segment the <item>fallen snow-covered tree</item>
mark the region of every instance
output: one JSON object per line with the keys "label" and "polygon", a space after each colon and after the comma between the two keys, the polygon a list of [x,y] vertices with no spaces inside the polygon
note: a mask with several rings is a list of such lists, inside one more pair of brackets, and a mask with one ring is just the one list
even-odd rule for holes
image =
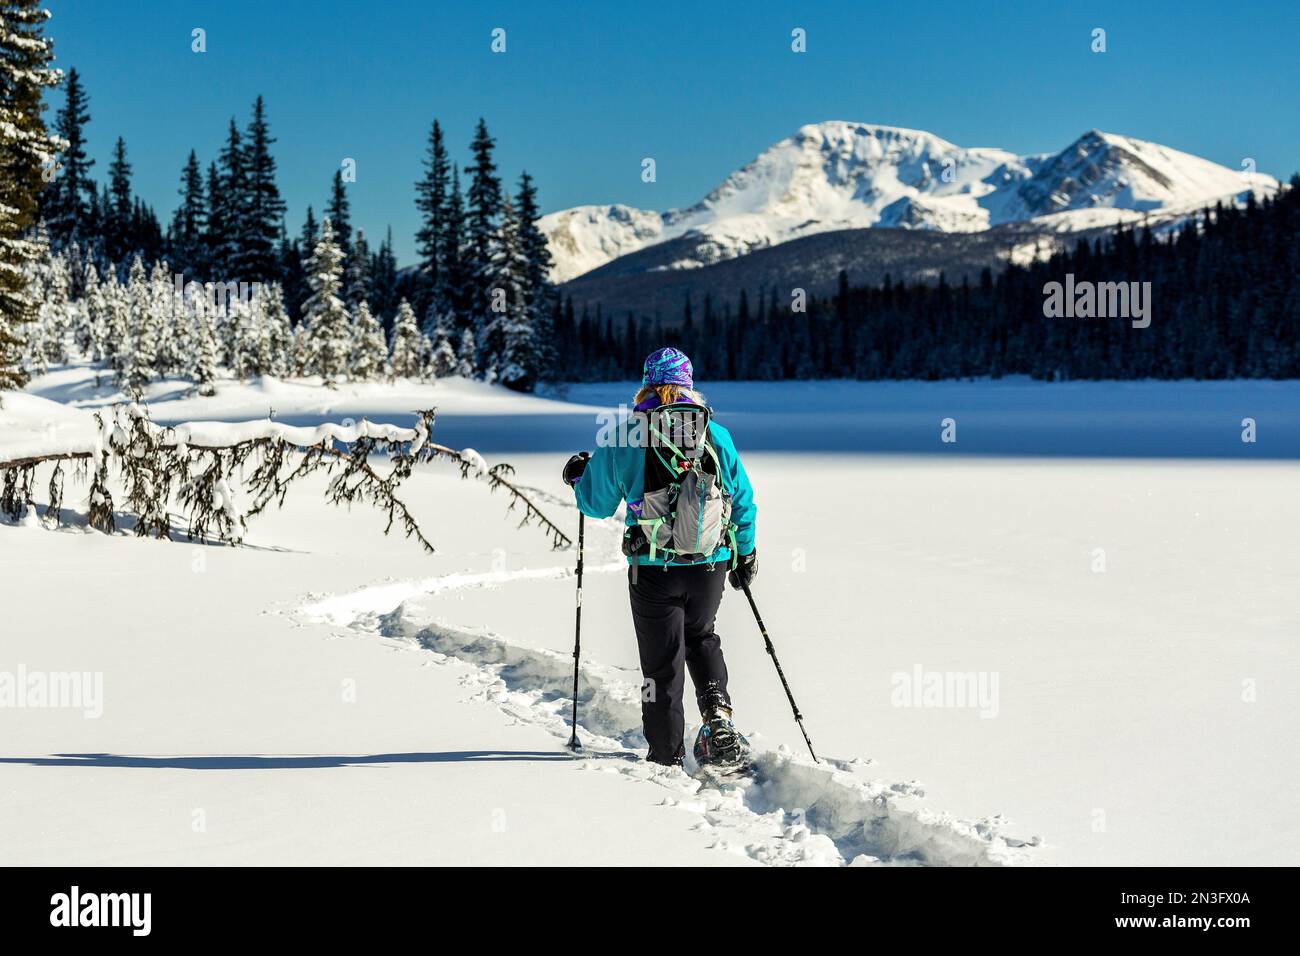
{"label": "fallen snow-covered tree", "polygon": [[521,527],[537,523],[557,548],[569,546],[571,541],[512,480],[513,467],[503,462],[490,468],[474,449],[457,450],[429,441],[437,410],[420,411],[413,428],[368,422],[297,427],[269,420],[237,423],[205,422],[163,427],[151,421],[146,407],[134,403],[116,406],[110,415],[95,414],[96,429],[90,440],[51,443],[22,456],[0,461],[0,512],[15,520],[34,512],[38,469],[50,465],[47,518],[60,522],[66,463],[73,462],[76,476],[91,479],[86,517],[90,526],[107,533],[115,530],[115,503],[110,487],[123,489],[123,509],[136,517],[135,534],[166,537],[172,532],[172,501],[185,508],[187,538],[239,544],[251,519],[273,504],[282,505],[292,483],[307,475],[322,471],[330,477],[325,494],[328,502],[349,506],[357,501],[372,504],[387,515],[386,534],[397,524],[429,553],[435,549],[396,490],[418,464],[442,457],[458,464],[463,479],[478,478],[508,494],[510,512],[522,508]]}

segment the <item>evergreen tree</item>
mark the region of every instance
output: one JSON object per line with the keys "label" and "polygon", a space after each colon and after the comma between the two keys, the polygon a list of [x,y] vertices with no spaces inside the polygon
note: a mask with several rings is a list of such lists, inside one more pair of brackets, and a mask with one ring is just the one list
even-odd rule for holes
{"label": "evergreen tree", "polygon": [[319,225],[314,216],[313,207],[308,205],[306,215],[300,238],[301,244],[301,248],[305,250],[313,250],[318,239]]}
{"label": "evergreen tree", "polygon": [[109,173],[107,218],[104,225],[106,250],[110,259],[121,260],[133,249],[131,226],[133,208],[130,179],[131,167],[126,158],[126,147],[122,137],[118,137],[114,148],[112,161],[109,167]]}
{"label": "evergreen tree", "polygon": [[106,259],[112,259],[108,254],[108,238],[112,217],[112,203],[107,184],[104,184],[98,191],[95,207],[96,211],[93,218],[98,224],[98,234],[101,238],[101,245]]}
{"label": "evergreen tree", "polygon": [[250,212],[251,200],[246,152],[233,116],[229,123],[226,143],[219,154],[218,163],[219,168],[218,191],[215,200],[210,197],[210,213],[220,223],[221,231],[218,244],[214,251],[213,278],[219,281],[252,280],[245,270],[248,265],[243,256],[243,242],[250,233]]}
{"label": "evergreen tree", "polygon": [[457,359],[455,374],[464,378],[473,378],[477,365],[476,345],[475,338],[472,328],[467,327],[462,332],[459,347],[456,354]]}
{"label": "evergreen tree", "polygon": [[394,322],[390,345],[389,359],[392,375],[396,377],[411,378],[419,378],[424,370],[424,363],[427,345],[424,337],[417,325],[414,311],[408,301],[403,299],[398,307]]}
{"label": "evergreen tree", "polygon": [[236,297],[227,301],[226,310],[227,366],[241,382],[258,373],[257,358],[261,345],[258,324],[259,316],[246,300]]}
{"label": "evergreen tree", "polygon": [[227,274],[224,265],[224,253],[229,244],[229,231],[231,227],[222,195],[223,190],[221,176],[215,163],[210,163],[206,174],[206,226],[204,232],[205,263],[207,268],[204,278],[210,281]]}
{"label": "evergreen tree", "polygon": [[527,391],[535,384],[537,371],[532,308],[529,303],[526,289],[528,265],[520,245],[520,225],[511,200],[505,199],[502,204],[501,223],[488,272],[489,310],[479,357],[489,381],[497,381],[514,390]]}
{"label": "evergreen tree", "polygon": [[84,354],[94,361],[106,360],[109,355],[107,340],[108,330],[108,312],[97,269],[91,261],[87,261],[84,267],[83,288],[83,297],[86,326],[85,335],[78,333],[78,346]]}
{"label": "evergreen tree", "polygon": [[439,263],[438,281],[433,291],[431,301],[425,316],[424,328],[427,334],[440,323],[448,325],[449,329],[464,329],[469,322],[469,280],[464,245],[464,233],[465,215],[458,169],[453,166],[451,184],[447,197]]}
{"label": "evergreen tree", "polygon": [[549,277],[553,264],[547,238],[537,225],[540,214],[536,188],[530,175],[525,171],[520,178],[517,202],[519,225],[518,244],[524,260],[524,296],[533,325],[535,375],[536,379],[554,379],[556,369],[555,333],[553,319],[557,298]]}
{"label": "evergreen tree", "polygon": [[211,396],[216,393],[215,383],[217,375],[217,348],[216,337],[212,324],[210,311],[207,304],[207,296],[197,296],[192,320],[194,340],[197,344],[194,354],[194,364],[191,376],[195,382],[198,395]]}
{"label": "evergreen tree", "polygon": [[201,169],[195,151],[191,150],[185,167],[182,172],[180,189],[181,203],[174,215],[172,226],[172,239],[174,246],[173,262],[181,272],[189,271],[191,278],[200,280],[206,276],[206,261],[204,236],[207,229],[208,209]]}
{"label": "evergreen tree", "polygon": [[184,357],[190,349],[189,330],[176,320],[178,310],[174,283],[169,266],[162,259],[154,263],[149,280],[150,308],[153,314],[152,322],[156,337],[156,349],[153,367],[162,376],[184,371]]}
{"label": "evergreen tree", "polygon": [[109,269],[101,287],[105,305],[105,358],[116,373],[119,381],[124,381],[131,363],[130,318],[129,299],[125,288],[118,282],[116,269]]}
{"label": "evergreen tree", "polygon": [[265,113],[263,98],[259,95],[254,103],[252,119],[246,133],[243,161],[246,183],[246,202],[240,238],[241,244],[236,274],[247,281],[269,282],[278,277],[277,244],[285,211],[285,206],[275,181],[276,164],[269,147],[275,141],[270,135]]}
{"label": "evergreen tree", "polygon": [[298,314],[302,303],[308,295],[300,247],[297,241],[290,241],[286,233],[282,231],[280,242],[279,261],[279,271],[281,276],[280,291],[283,301],[283,308],[290,314]]}
{"label": "evergreen tree", "polygon": [[43,222],[37,225],[31,240],[36,247],[36,258],[28,268],[29,291],[37,304],[37,318],[27,339],[25,361],[28,368],[38,374],[46,373],[50,363],[66,361],[66,340],[69,327],[67,311],[67,289],[65,281],[60,289],[55,281],[55,262],[50,250],[48,234]]}
{"label": "evergreen tree", "polygon": [[372,258],[371,267],[371,294],[376,315],[383,319],[392,315],[396,308],[397,300],[398,268],[393,248],[392,230],[390,225],[384,240],[379,249]]}
{"label": "evergreen tree", "polygon": [[440,265],[444,244],[449,183],[450,164],[439,122],[435,119],[430,133],[427,156],[424,161],[425,173],[416,186],[416,205],[421,215],[421,225],[416,234],[417,248],[420,257],[419,270],[430,292],[438,287]]}
{"label": "evergreen tree", "polygon": [[129,274],[127,290],[131,330],[128,360],[123,370],[126,387],[139,393],[152,378],[157,355],[158,338],[157,315],[152,306],[152,295],[142,258],[137,254],[133,259]]}
{"label": "evergreen tree", "polygon": [[488,133],[485,121],[480,118],[471,147],[473,162],[470,168],[470,181],[467,194],[465,268],[470,283],[469,312],[475,321],[481,323],[486,321],[489,309],[488,290],[490,281],[498,215],[501,209],[502,191],[492,154],[495,143]]}
{"label": "evergreen tree", "polygon": [[371,295],[371,282],[370,273],[371,263],[369,249],[362,230],[357,229],[354,246],[347,264],[345,275],[345,299],[350,309],[355,310],[363,302],[368,302]]}
{"label": "evergreen tree", "polygon": [[455,374],[457,365],[457,357],[450,340],[450,333],[446,323],[440,320],[436,325],[433,331],[429,348],[428,372],[431,378],[439,378],[450,375]]}
{"label": "evergreen tree", "polygon": [[91,119],[88,109],[88,98],[76,67],[69,71],[65,87],[65,101],[56,118],[55,130],[62,142],[58,176],[42,197],[46,204],[45,216],[53,243],[58,248],[81,237],[90,238],[93,234],[87,231],[89,213],[95,202],[95,187],[88,174],[95,161],[87,156],[84,126]]}
{"label": "evergreen tree", "polygon": [[268,340],[269,352],[269,360],[264,364],[263,373],[283,377],[290,369],[290,352],[292,344],[292,332],[284,301],[282,288],[275,282],[262,287],[258,296]]}
{"label": "evergreen tree", "polygon": [[126,231],[128,249],[139,253],[147,259],[154,259],[162,254],[164,242],[163,232],[157,217],[152,208],[137,197],[132,200],[131,211]]}
{"label": "evergreen tree", "polygon": [[351,334],[351,346],[349,360],[350,376],[355,380],[367,381],[382,376],[388,355],[388,349],[382,326],[373,315],[367,302],[363,300],[357,306]]}
{"label": "evergreen tree", "polygon": [[265,299],[259,294],[252,297],[250,309],[252,315],[251,328],[252,332],[250,353],[252,357],[252,372],[259,377],[271,374],[275,363],[272,330],[265,311]]}
{"label": "evergreen tree", "polygon": [[28,378],[21,364],[26,340],[25,327],[36,320],[38,305],[31,293],[30,270],[42,253],[25,234],[35,221],[44,170],[50,168],[60,144],[49,136],[44,125],[42,90],[56,83],[60,74],[49,66],[52,55],[52,42],[41,33],[49,14],[34,0],[0,0],[0,391],[23,386]]}
{"label": "evergreen tree", "polygon": [[325,216],[332,222],[336,243],[346,259],[352,253],[352,229],[350,223],[350,206],[341,170],[336,170],[332,182],[330,199],[326,207]]}
{"label": "evergreen tree", "polygon": [[331,218],[326,217],[322,222],[317,242],[305,266],[311,294],[302,307],[308,340],[310,368],[322,376],[326,385],[333,387],[346,370],[351,341],[349,316],[345,304],[339,296],[341,289],[343,252],[335,241]]}

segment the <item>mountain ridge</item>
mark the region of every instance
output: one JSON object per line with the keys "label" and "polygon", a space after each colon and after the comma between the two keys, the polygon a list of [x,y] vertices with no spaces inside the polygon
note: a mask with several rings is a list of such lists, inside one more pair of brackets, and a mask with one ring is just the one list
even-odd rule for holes
{"label": "mountain ridge", "polygon": [[557,283],[573,280],[625,255],[685,236],[695,236],[690,255],[657,266],[668,269],[699,268],[819,232],[883,227],[957,233],[978,232],[1009,223],[1031,222],[1060,233],[1116,225],[1140,214],[1238,199],[1251,190],[1258,196],[1273,195],[1280,185],[1271,176],[1237,171],[1156,143],[1091,128],[1058,153],[1020,155],[995,147],[961,147],[927,131],[837,120],[805,125],[734,172],[694,205],[661,213],[620,204],[578,206],[543,216],[538,223],[549,240]]}

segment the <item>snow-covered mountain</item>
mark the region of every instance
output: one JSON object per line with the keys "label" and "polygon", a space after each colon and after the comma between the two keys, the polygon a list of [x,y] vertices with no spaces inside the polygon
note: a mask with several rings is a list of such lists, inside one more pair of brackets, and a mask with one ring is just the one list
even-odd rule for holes
{"label": "snow-covered mountain", "polygon": [[1158,144],[1091,130],[1056,155],[1022,156],[997,148],[964,148],[925,131],[838,121],[803,126],[794,136],[774,144],[692,207],[660,213],[619,205],[581,206],[543,216],[539,223],[549,239],[556,281],[567,281],[628,253],[691,233],[696,239],[691,256],[672,263],[668,269],[706,265],[812,233],[877,226],[975,233],[1003,223],[1042,220],[1054,230],[1065,231],[1115,224],[1138,213],[1207,205],[1254,190],[1259,196],[1274,193],[1279,183],[1267,175],[1240,172]]}

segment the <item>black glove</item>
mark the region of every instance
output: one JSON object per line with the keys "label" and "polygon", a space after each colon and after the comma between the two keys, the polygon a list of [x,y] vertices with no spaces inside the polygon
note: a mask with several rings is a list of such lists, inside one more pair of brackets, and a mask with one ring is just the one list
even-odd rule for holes
{"label": "black glove", "polygon": [[728,579],[733,589],[741,590],[752,583],[757,574],[756,550],[746,555],[741,555],[735,568],[729,572]]}
{"label": "black glove", "polygon": [[575,486],[581,480],[591,456],[589,452],[584,451],[572,456],[563,468],[562,476],[564,481],[571,486]]}

